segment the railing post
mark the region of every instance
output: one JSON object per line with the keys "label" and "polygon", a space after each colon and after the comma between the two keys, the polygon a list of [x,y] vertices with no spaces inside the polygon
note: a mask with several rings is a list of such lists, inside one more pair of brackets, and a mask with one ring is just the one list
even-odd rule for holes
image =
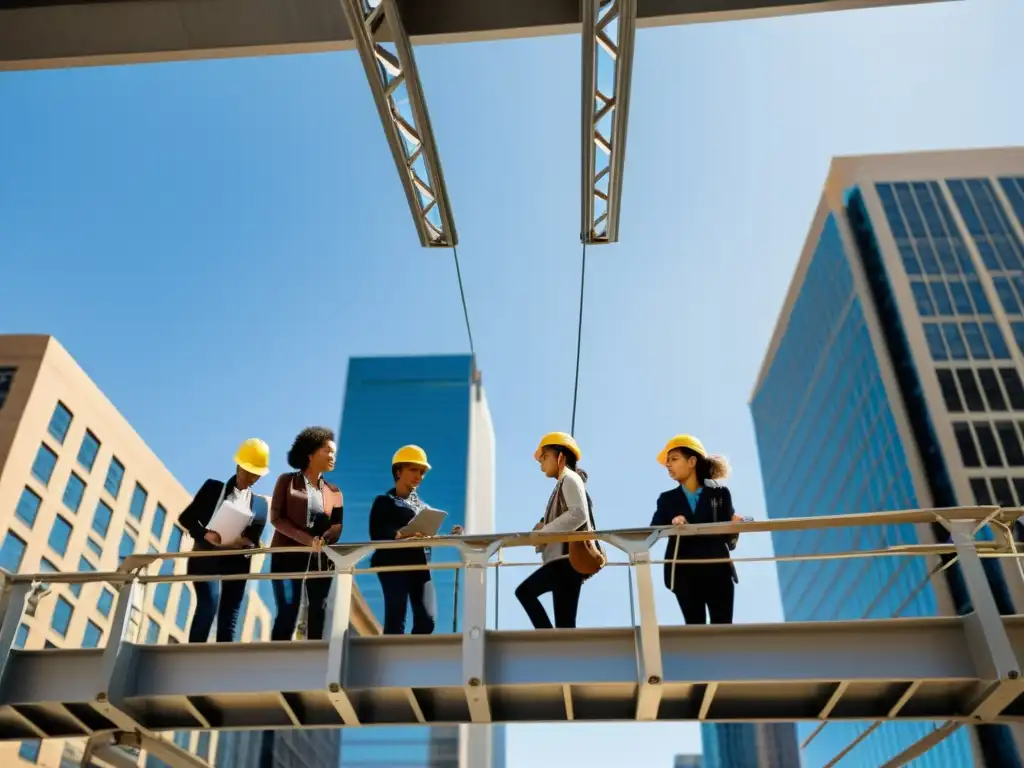
{"label": "railing post", "polygon": [[644,534],[642,540],[622,535],[609,535],[606,540],[627,554],[636,574],[637,599],[640,619],[634,630],[638,675],[638,693],[635,715],[637,721],[653,721],[657,719],[663,692],[662,686],[663,670],[659,628],[655,604],[650,548],[660,535],[656,532],[652,534]]}
{"label": "railing post", "polygon": [[132,682],[136,658],[136,646],[130,639],[131,611],[139,582],[134,576],[119,586],[118,596],[106,646],[102,658],[102,679],[106,681],[104,689],[96,693],[93,704],[96,709],[119,728],[128,732],[142,730],[142,726],[124,709],[123,702]]}
{"label": "railing post", "polygon": [[975,522],[969,520],[941,521],[949,531],[973,611],[963,617],[969,647],[979,678],[991,682],[980,694],[970,713],[975,719],[986,720],[995,717],[1024,690],[1019,662],[1008,637],[993,594],[975,545],[974,536]]}
{"label": "railing post", "polygon": [[336,567],[328,597],[325,624],[328,634],[328,657],[326,673],[327,696],[346,726],[359,726],[360,722],[354,707],[344,689],[347,654],[351,632],[351,606],[354,589],[355,568],[360,560],[372,551],[372,547],[362,547],[343,555],[328,548],[323,552]]}
{"label": "railing post", "polygon": [[460,544],[459,548],[465,571],[465,597],[462,627],[462,678],[470,716],[473,723],[491,723],[491,711],[485,676],[486,662],[486,647],[487,590],[486,586],[487,562],[500,545],[498,540],[483,550]]}

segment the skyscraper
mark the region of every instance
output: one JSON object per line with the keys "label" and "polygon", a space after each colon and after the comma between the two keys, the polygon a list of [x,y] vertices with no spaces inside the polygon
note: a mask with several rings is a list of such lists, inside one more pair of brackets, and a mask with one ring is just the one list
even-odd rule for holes
{"label": "skyscraper", "polygon": [[[9,572],[114,571],[124,558],[136,552],[180,551],[184,532],[175,521],[191,496],[55,338],[39,335],[0,336],[0,566]],[[14,646],[20,649],[101,647],[107,642],[117,594],[109,584],[93,583],[82,585],[40,585],[18,628]],[[162,583],[139,595],[130,615],[134,642],[150,644],[186,642],[194,601],[191,585]],[[0,764],[5,766],[77,764],[84,743],[53,739],[0,744]],[[239,623],[243,640],[269,635],[269,615],[257,596],[249,594]],[[217,733],[181,731],[173,735],[176,744],[210,760],[218,747]],[[163,561],[162,573],[185,573],[185,561]],[[125,752],[151,768],[161,763],[137,750]]]}
{"label": "skyscraper", "polygon": [[[1024,502],[1024,214],[1024,148],[841,158],[834,160],[751,400],[769,518],[781,518],[892,509],[997,503],[1014,507]],[[956,565],[930,579],[933,561],[909,557],[781,563],[778,572],[786,620],[830,620],[964,613],[969,605]],[[930,732],[935,724],[923,723],[830,723],[814,736],[804,753],[804,765],[815,768],[842,754],[841,765],[881,764]],[[960,729],[913,763],[920,767],[1020,765],[1018,735],[1006,727]],[[876,529],[832,529],[809,535],[781,534],[773,538],[777,555],[861,549],[933,541],[943,535],[940,527],[903,525]],[[1002,562],[984,564],[1001,613],[1023,604],[1019,577],[1011,580]],[[800,724],[801,738],[811,737],[814,725]]]}
{"label": "skyscraper", "polygon": [[701,723],[701,730],[703,757],[702,768],[797,768],[801,765],[795,726],[791,723]]}
{"label": "skyscraper", "polygon": [[[449,513],[445,528],[462,523],[469,534],[494,531],[494,431],[479,375],[471,356],[447,356],[351,358],[338,443],[338,465],[331,478],[345,494],[344,541],[369,541],[369,512],[374,498],[392,488],[391,457],[400,446],[413,443],[426,449],[432,468],[419,491],[424,501]],[[342,732],[341,763],[342,768],[386,768],[504,768],[504,726],[423,727],[349,729]],[[436,633],[460,631],[456,602],[456,571],[433,571],[437,606]],[[376,616],[383,617],[383,598],[376,574],[357,575],[357,584]],[[459,562],[453,548],[433,548],[432,563]]]}

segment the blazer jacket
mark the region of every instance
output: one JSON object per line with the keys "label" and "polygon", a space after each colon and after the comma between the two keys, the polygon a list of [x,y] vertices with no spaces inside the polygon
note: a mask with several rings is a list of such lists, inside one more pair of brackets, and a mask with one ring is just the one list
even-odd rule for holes
{"label": "blazer jacket", "polygon": [[[228,496],[235,488],[235,475],[225,482],[212,479],[206,480],[187,507],[179,515],[178,522],[189,534],[193,540],[193,551],[215,549],[205,539],[208,525],[222,496]],[[247,555],[229,555],[220,557],[189,558],[187,572],[194,574],[233,574],[250,572],[251,560]],[[251,493],[251,508],[254,516],[252,522],[241,534],[254,546],[259,546],[268,518],[268,505],[266,497]]]}
{"label": "blazer jacket", "polygon": [[[688,499],[681,486],[664,493],[658,498],[656,511],[651,522],[651,526],[668,526],[676,516],[682,515],[690,524],[694,524],[730,521],[735,513],[729,489],[709,479],[702,491],[695,509],[691,509]],[[730,534],[718,536],[673,536],[668,539],[665,554],[665,560],[682,559],[706,559],[729,558],[739,536]],[[730,563],[703,565],[693,565],[666,563],[664,567],[665,586],[676,591],[685,587],[685,579],[712,578],[726,575],[736,581],[735,567]]]}
{"label": "blazer jacket", "polygon": [[[340,489],[322,479],[325,520],[307,521],[308,498],[305,481],[301,471],[282,474],[278,479],[272,497],[270,512],[270,521],[275,530],[271,545],[275,547],[296,546],[309,546],[314,536],[325,536],[329,526],[343,525],[343,496]],[[326,537],[329,544],[335,543],[340,536],[340,529],[338,534]]]}

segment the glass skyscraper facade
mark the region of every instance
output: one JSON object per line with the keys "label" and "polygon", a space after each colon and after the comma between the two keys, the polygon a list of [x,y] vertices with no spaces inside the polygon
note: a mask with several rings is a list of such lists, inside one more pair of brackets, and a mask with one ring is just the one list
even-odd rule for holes
{"label": "glass skyscraper facade", "polygon": [[703,755],[701,768],[799,768],[800,762],[795,726],[791,723],[701,723],[701,734]]}
{"label": "glass skyscraper facade", "polygon": [[[392,488],[391,457],[398,448],[409,443],[425,449],[432,467],[418,493],[425,502],[448,513],[443,532],[460,523],[470,533],[493,532],[494,438],[487,404],[472,356],[442,356],[358,358],[350,359],[338,445],[337,467],[331,478],[345,495],[343,542],[369,541],[369,513],[374,498]],[[347,768],[504,768],[505,743],[504,726],[426,726],[354,729],[342,731],[341,766]],[[457,571],[433,571],[437,610],[435,633],[461,632],[456,604]],[[376,574],[359,574],[356,581],[371,610],[381,619],[383,615],[383,598]],[[454,548],[433,548],[431,563],[459,562]]]}
{"label": "glass skyscraper facade", "polygon": [[[1024,504],[1024,228],[1024,150],[976,151],[836,159],[751,401],[769,518],[784,518],[977,503]],[[971,610],[956,565],[932,579],[924,557],[782,562],[777,570],[786,620],[801,621],[924,616]],[[817,768],[838,757],[840,766],[880,765],[932,731],[936,723],[831,723],[814,736],[802,754],[804,767]],[[935,527],[904,525],[881,528],[835,529],[774,535],[777,555],[846,551],[934,541],[945,536]],[[912,763],[923,768],[1021,765],[1016,735],[1005,727],[961,729]],[[986,561],[986,571],[1001,611],[1008,614],[1020,596],[1000,563]],[[815,723],[799,724],[802,740],[813,734]]]}

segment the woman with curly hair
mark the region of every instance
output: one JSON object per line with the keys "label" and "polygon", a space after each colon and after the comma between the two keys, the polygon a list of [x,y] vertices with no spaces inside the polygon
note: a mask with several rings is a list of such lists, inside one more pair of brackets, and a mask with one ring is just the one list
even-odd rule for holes
{"label": "woman with curly hair", "polygon": [[[720,522],[743,521],[735,512],[729,490],[718,482],[728,476],[731,468],[724,457],[708,454],[700,440],[690,435],[678,435],[669,441],[658,457],[658,462],[667,468],[669,476],[678,483],[677,488],[660,494],[651,527]],[[732,623],[735,585],[738,581],[733,563],[728,562],[708,564],[678,564],[667,561],[664,572],[665,585],[676,596],[686,624],[728,624]],[[665,557],[666,561],[703,559],[728,559],[738,540],[738,535],[673,537],[668,540]]]}
{"label": "woman with curly hair", "polygon": [[[343,497],[341,491],[323,478],[323,474],[332,470],[335,464],[336,447],[332,430],[322,427],[308,427],[298,434],[287,456],[288,464],[296,471],[278,477],[271,502],[270,521],[275,530],[271,547],[312,547],[313,553],[272,553],[270,570],[274,573],[300,573],[330,570],[330,562],[320,551],[323,546],[336,543],[341,536],[343,517]],[[291,640],[296,627],[301,601],[301,589],[304,581],[308,605],[307,638],[322,639],[327,599],[331,578],[295,578],[272,581],[277,613],[271,635],[271,640]]]}

